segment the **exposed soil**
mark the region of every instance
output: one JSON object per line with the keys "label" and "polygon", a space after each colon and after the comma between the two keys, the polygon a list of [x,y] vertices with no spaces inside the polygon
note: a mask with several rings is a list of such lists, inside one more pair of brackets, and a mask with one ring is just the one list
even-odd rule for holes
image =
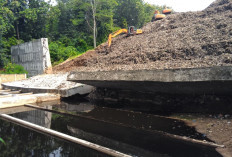
{"label": "exposed soil", "polygon": [[52,69],[56,72],[65,72],[73,70],[84,71],[122,70],[123,69],[129,70],[138,69],[163,69],[184,68],[203,67],[232,65],[232,0],[217,0],[204,10],[196,12],[177,13],[169,15],[164,19],[159,21],[147,23],[142,29],[143,30],[143,34],[128,37],[124,34],[113,39],[111,47],[109,49],[107,43],[103,43],[94,50],[89,51],[83,55],[77,58],[57,66]]}
{"label": "exposed soil", "polygon": [[214,115],[210,114],[206,115],[192,114],[181,114],[177,115],[173,115],[171,116],[185,121],[190,125],[194,126],[198,132],[202,133],[210,139],[217,143],[226,146],[223,148],[216,148],[217,151],[224,157],[231,157],[232,155],[232,133],[231,135],[232,129],[232,118],[230,114],[218,114]]}

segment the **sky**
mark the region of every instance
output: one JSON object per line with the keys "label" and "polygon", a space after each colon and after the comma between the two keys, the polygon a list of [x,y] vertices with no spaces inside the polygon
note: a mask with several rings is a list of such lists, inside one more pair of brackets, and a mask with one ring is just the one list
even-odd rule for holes
{"label": "sky", "polygon": [[208,6],[213,2],[215,1],[213,0],[143,0],[146,2],[151,4],[160,5],[164,5],[172,7],[173,10],[177,12],[195,11],[199,11],[204,9]]}

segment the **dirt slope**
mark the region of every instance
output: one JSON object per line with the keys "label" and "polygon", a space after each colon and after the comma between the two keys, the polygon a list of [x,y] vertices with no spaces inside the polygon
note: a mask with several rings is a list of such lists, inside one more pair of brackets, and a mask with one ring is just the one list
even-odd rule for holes
{"label": "dirt slope", "polygon": [[156,69],[179,68],[206,67],[213,66],[232,65],[232,0],[217,0],[204,10],[203,11],[195,12],[177,13],[167,16],[165,19],[151,23],[147,23],[143,28],[143,34],[129,37],[122,35],[113,39],[111,49],[107,48],[107,42],[99,46],[94,50],[64,64],[54,67],[54,71],[57,72],[76,70],[83,71],[115,70],[124,69]]}

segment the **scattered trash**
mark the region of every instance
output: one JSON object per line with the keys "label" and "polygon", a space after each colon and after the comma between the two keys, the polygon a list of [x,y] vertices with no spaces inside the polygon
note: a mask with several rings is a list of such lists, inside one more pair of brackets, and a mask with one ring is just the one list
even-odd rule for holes
{"label": "scattered trash", "polygon": [[223,117],[227,118],[230,117],[230,116],[231,115],[227,114]]}

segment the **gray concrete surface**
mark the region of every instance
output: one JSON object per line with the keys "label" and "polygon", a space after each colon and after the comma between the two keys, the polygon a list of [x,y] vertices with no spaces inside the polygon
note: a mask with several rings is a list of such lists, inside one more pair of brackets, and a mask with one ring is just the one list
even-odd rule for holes
{"label": "gray concrete surface", "polygon": [[69,81],[67,81],[67,75],[69,74],[45,74],[43,75],[39,75],[23,80],[12,82],[6,83],[2,83],[2,85],[4,89],[8,89],[19,90],[23,92],[42,93],[53,93],[60,94],[62,98],[63,97],[68,97],[77,94],[84,95],[90,93],[94,88],[94,87],[87,85],[82,84]]}
{"label": "gray concrete surface", "polygon": [[172,94],[232,94],[232,69],[231,65],[226,67],[197,68],[189,69],[176,69],[154,70],[146,70],[124,71],[116,71],[94,72],[71,72],[69,75],[67,80],[90,85],[97,87],[110,88],[129,90],[139,91],[144,92],[154,92]]}
{"label": "gray concrete surface", "polygon": [[52,71],[52,67],[51,63],[49,50],[48,45],[48,39],[46,38],[40,38],[42,39],[32,40],[34,41],[24,43],[19,45],[13,46],[12,45],[11,50],[12,62],[23,66],[28,72],[28,75],[29,77],[34,76],[40,74],[47,73],[51,73]]}
{"label": "gray concrete surface", "polygon": [[35,88],[27,87],[13,86],[9,83],[5,83],[3,84],[2,85],[3,89],[6,89],[19,90],[24,93],[32,92],[33,93],[49,93],[60,94],[61,97],[68,97],[77,94],[83,95],[88,94],[92,91],[94,87],[87,85],[85,85],[81,84],[72,88],[63,89],[59,89],[43,88],[39,87]]}

